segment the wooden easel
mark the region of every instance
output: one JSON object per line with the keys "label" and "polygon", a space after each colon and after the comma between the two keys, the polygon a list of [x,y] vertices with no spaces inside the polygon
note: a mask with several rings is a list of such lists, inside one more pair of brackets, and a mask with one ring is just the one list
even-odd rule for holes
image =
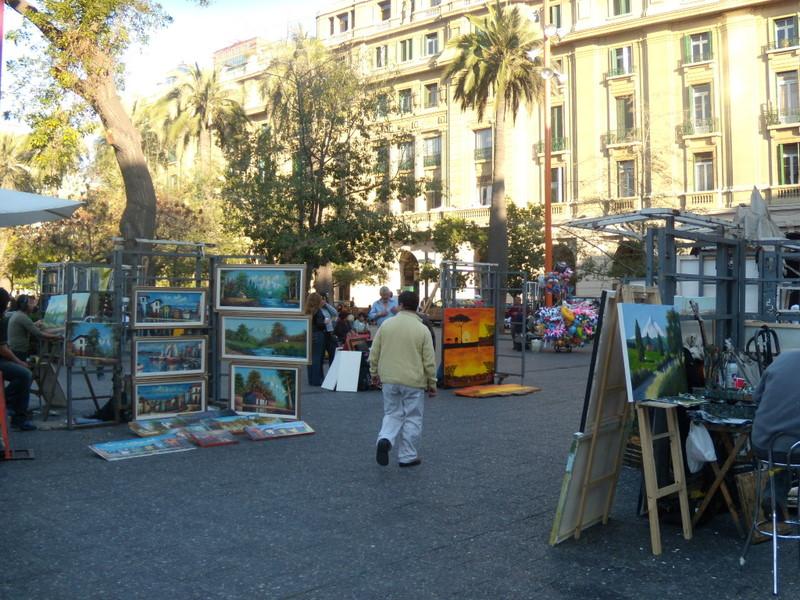
{"label": "wooden easel", "polygon": [[[621,352],[625,351],[620,338],[617,302],[661,304],[658,288],[632,287],[622,286],[613,294],[607,295],[601,330],[597,341],[595,370],[590,390],[587,395],[586,425],[583,431],[575,434],[550,541],[553,545],[573,535],[577,540],[583,530],[599,522],[607,523],[614,497],[629,429],[629,401],[624,373],[619,373],[622,362]],[[639,422],[644,476],[647,493],[652,552],[656,555],[661,553],[660,528],[656,500],[672,493],[679,493],[684,537],[690,540],[692,532],[675,406],[669,403],[638,403],[636,407]],[[675,481],[671,484],[659,489],[656,474],[653,443],[663,438],[669,438]],[[668,433],[653,436],[647,409],[662,409],[666,411]]]}

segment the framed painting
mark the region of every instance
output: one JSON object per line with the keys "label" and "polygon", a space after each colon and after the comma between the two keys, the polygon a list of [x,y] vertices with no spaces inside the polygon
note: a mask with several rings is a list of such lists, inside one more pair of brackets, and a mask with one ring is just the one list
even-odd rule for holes
{"label": "framed painting", "polygon": [[305,288],[305,265],[229,265],[216,268],[216,288],[215,309],[222,310],[252,312],[280,312],[301,314],[303,310],[303,296]]}
{"label": "framed painting", "polygon": [[221,349],[223,359],[244,360],[253,360],[309,364],[311,355],[310,321],[307,317],[284,316],[274,316],[222,315]]}
{"label": "framed painting", "polygon": [[165,379],[142,382],[134,381],[134,419],[166,418],[186,413],[202,412],[206,404],[206,381],[204,377],[188,378],[182,379]]}
{"label": "framed painting", "polygon": [[134,340],[134,361],[132,371],[137,379],[142,379],[171,376],[206,375],[207,336],[185,336],[183,337],[150,337],[138,338]]}
{"label": "framed painting", "polygon": [[258,413],[272,416],[296,419],[300,419],[300,367],[269,364],[232,364],[230,374],[230,390],[234,410],[241,413]]}
{"label": "framed painting", "polygon": [[442,356],[445,387],[463,387],[487,384],[494,382],[495,362],[494,334],[495,330],[495,312],[493,308],[447,308],[443,310],[442,323]]}
{"label": "framed painting", "polygon": [[139,329],[204,327],[206,323],[206,296],[207,290],[203,288],[174,288],[140,287],[134,289],[133,300],[134,304],[133,317],[133,327]]}
{"label": "framed painting", "polygon": [[86,359],[101,362],[113,363],[117,361],[119,353],[118,340],[118,333],[114,324],[81,321],[68,324],[68,331],[66,343],[66,352],[68,357]]}
{"label": "framed painting", "polygon": [[48,298],[43,319],[43,326],[47,329],[64,328],[67,316],[68,298],[67,294],[59,294],[53,295]]}

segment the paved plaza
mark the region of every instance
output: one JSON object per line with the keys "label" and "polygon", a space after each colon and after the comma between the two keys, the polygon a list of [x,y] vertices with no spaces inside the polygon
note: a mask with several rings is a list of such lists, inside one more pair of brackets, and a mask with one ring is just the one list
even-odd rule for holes
{"label": "paved plaza", "polygon": [[[529,353],[526,383],[544,388],[538,393],[522,397],[465,399],[445,390],[426,404],[421,467],[400,470],[394,461],[383,469],[374,462],[374,445],[382,414],[380,392],[337,393],[305,388],[301,415],[317,432],[312,436],[207,449],[126,461],[106,462],[89,451],[87,444],[130,437],[127,426],[14,434],[15,446],[35,449],[36,460],[0,464],[0,501],[5,508],[0,599],[234,598],[365,599],[485,598],[582,599],[700,598],[751,599],[771,597],[769,544],[753,547],[746,568],[738,567],[741,542],[727,514],[718,514],[685,542],[677,525],[662,525],[663,555],[651,556],[647,519],[636,515],[640,473],[624,468],[610,522],[553,548],[547,544],[571,438],[579,423],[590,356],[589,347],[572,353]],[[782,562],[782,597],[797,598],[800,590],[797,550],[787,541]]]}

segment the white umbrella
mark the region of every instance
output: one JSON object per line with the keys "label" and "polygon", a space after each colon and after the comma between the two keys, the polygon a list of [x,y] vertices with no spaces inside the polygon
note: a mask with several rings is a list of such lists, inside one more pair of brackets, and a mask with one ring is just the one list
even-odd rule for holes
{"label": "white umbrella", "polygon": [[0,189],[0,227],[10,227],[69,218],[77,208],[83,205],[83,203],[64,199],[5,189]]}

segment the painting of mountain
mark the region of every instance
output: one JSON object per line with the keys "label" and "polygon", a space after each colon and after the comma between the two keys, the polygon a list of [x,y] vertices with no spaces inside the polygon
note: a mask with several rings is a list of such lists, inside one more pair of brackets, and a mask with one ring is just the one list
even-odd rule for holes
{"label": "painting of mountain", "polygon": [[672,306],[647,304],[631,304],[619,303],[618,307],[621,338],[623,342],[623,357],[626,374],[629,401],[651,400],[674,395],[687,391],[687,382],[685,369],[682,359],[682,342],[680,318]]}

